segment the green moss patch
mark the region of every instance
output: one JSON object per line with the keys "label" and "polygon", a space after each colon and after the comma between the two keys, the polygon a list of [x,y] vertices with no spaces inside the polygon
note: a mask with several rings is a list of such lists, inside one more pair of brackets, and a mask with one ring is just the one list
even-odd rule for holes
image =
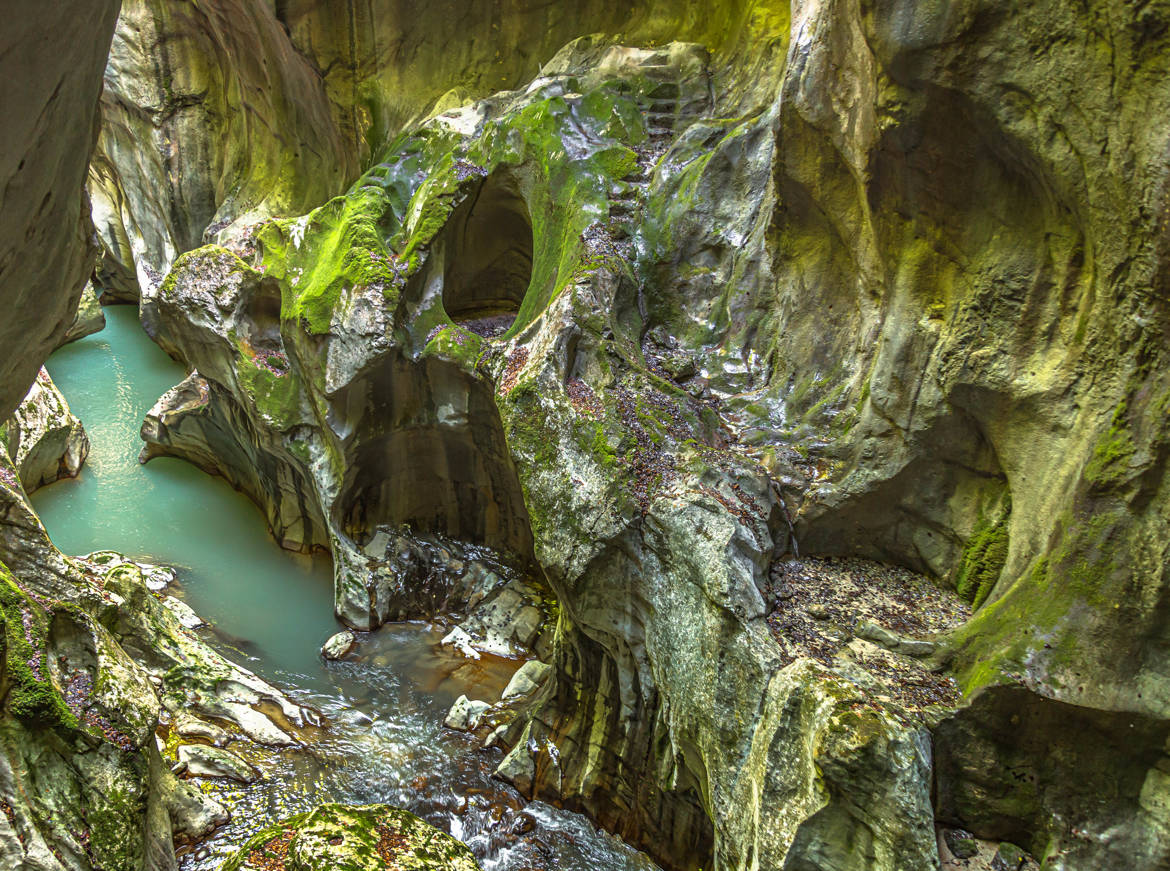
{"label": "green moss patch", "polygon": [[25,593],[5,566],[0,563],[0,617],[3,623],[4,682],[6,707],[11,714],[30,725],[44,727],[62,726],[76,728],[78,723],[50,676],[46,647],[48,616],[44,608]]}
{"label": "green moss patch", "polygon": [[1009,524],[1011,509],[1009,498],[996,519],[981,517],[964,550],[956,578],[956,587],[960,596],[977,608],[983,604],[1001,575],[1007,560],[1009,544]]}
{"label": "green moss patch", "polygon": [[310,813],[297,815],[258,832],[224,865],[222,871],[386,871],[478,871],[479,867],[469,849],[460,842],[405,811],[385,805],[354,807],[328,803]]}

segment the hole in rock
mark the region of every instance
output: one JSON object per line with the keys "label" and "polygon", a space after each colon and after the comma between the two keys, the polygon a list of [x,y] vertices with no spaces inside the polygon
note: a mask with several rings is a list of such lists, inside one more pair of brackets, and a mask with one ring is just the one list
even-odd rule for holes
{"label": "hole in rock", "polygon": [[368,540],[379,526],[404,526],[486,546],[527,563],[532,559],[532,535],[519,481],[506,444],[502,426],[489,386],[465,373],[457,365],[431,357],[417,362],[393,354],[383,359],[369,374],[354,382],[346,393],[344,407],[354,410],[353,430],[347,446],[347,471],[338,508],[344,531],[359,545]]}
{"label": "hole in rock", "polygon": [[502,171],[486,178],[475,193],[452,214],[442,234],[443,304],[448,316],[466,329],[486,337],[500,336],[511,327],[525,297],[532,278],[534,244],[531,216],[514,175]]}

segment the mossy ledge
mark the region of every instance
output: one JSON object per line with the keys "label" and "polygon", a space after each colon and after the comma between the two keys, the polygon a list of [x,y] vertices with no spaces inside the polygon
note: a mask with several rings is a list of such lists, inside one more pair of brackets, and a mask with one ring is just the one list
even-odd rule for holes
{"label": "mossy ledge", "polygon": [[247,841],[222,867],[221,871],[386,871],[479,871],[480,867],[466,846],[406,811],[385,805],[351,806],[328,804],[307,813],[297,815],[263,829]]}

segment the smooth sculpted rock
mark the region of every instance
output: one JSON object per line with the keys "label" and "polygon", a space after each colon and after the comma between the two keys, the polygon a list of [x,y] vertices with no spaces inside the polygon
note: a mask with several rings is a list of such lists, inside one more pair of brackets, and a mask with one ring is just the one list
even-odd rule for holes
{"label": "smooth sculpted rock", "polygon": [[77,477],[90,449],[90,444],[81,422],[71,412],[65,399],[42,366],[29,391],[11,419],[0,428],[0,439],[18,470],[22,485],[27,493],[66,477]]}
{"label": "smooth sculpted rock", "polygon": [[[766,625],[768,570],[784,526],[767,470],[746,452],[729,449],[725,426],[708,402],[665,380],[643,355],[636,274],[654,267],[640,258],[635,215],[655,202],[659,162],[676,139],[698,168],[709,146],[710,53],[690,43],[643,50],[586,38],[563,48],[530,87],[442,113],[415,130],[347,195],[302,218],[269,222],[256,233],[257,253],[245,259],[214,245],[183,256],[143,311],[162,345],[198,372],[158,403],[146,429],[148,455],[175,454],[215,468],[259,501],[279,538],[332,545],[337,613],[352,627],[366,628],[420,608],[461,610],[467,615],[446,640],[468,655],[540,639],[541,622],[554,622],[547,653],[553,669],[497,742],[510,751],[499,771],[529,796],[579,802],[604,825],[638,842],[675,869],[773,867],[831,856],[834,869],[914,868],[934,863],[927,736],[921,725],[828,668],[787,663]],[[503,582],[482,595],[431,583],[440,566],[415,545],[426,535],[463,539],[538,565],[535,599]],[[729,156],[719,166],[758,166],[767,177],[766,137],[755,137],[751,157]],[[873,846],[862,853],[835,849],[861,839]],[[747,369],[722,361],[724,376]]]}
{"label": "smooth sculpted rock", "polygon": [[328,803],[309,813],[298,815],[260,831],[223,865],[221,871],[417,871],[479,871],[479,866],[467,846],[406,811],[385,805],[351,806]]}
{"label": "smooth sculpted rock", "polygon": [[102,76],[120,3],[115,0],[98,0],[82,5],[63,3],[48,5],[32,0],[13,0],[4,6],[6,22],[0,37],[0,97],[7,121],[0,130],[0,296],[5,308],[0,325],[0,421],[13,412],[49,353],[59,345],[74,321],[78,299],[92,271],[97,250],[84,185],[99,118],[97,102],[102,91]]}
{"label": "smooth sculpted rock", "polygon": [[84,289],[81,296],[73,323],[63,339],[63,344],[71,342],[99,332],[105,328],[106,321],[103,309],[92,284],[88,283]]}
{"label": "smooth sculpted rock", "polygon": [[[183,256],[142,310],[159,343],[197,373],[155,409],[148,451],[191,457],[253,495],[283,544],[333,550],[337,614],[360,629],[421,609],[471,610],[445,583],[417,592],[429,569],[385,530],[440,534],[509,552],[549,589],[552,673],[500,739],[511,750],[502,769],[527,794],[574,802],[677,868],[929,869],[938,861],[932,819],[1091,870],[1170,863],[1164,741],[1170,714],[1165,613],[1170,373],[1166,212],[1170,178],[1170,8],[1164,3],[961,0],[950,4],[750,3],[721,10],[700,44],[616,45],[603,36],[581,37],[552,55],[528,85],[477,99],[451,92],[385,149],[353,188],[320,208]],[[971,619],[911,637],[897,618],[851,638],[861,614],[830,601],[775,626],[772,564],[795,539],[806,555],[867,557],[918,571],[952,588],[973,607]],[[284,7],[292,40],[327,51],[305,9]],[[1048,731],[1073,716],[1104,737],[1086,749]],[[966,701],[946,719],[905,698],[954,702],[956,684]],[[1101,804],[1084,787],[1117,770],[1126,775]],[[329,92],[356,67],[326,63]],[[886,668],[902,677],[898,692],[874,676]],[[1072,755],[1092,762],[1091,771],[1052,762]]]}

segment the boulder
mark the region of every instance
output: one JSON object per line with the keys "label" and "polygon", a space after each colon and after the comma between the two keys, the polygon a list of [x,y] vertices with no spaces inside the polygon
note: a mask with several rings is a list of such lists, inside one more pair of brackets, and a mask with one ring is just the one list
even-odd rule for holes
{"label": "boulder", "polygon": [[186,771],[194,777],[225,778],[244,783],[251,783],[259,779],[260,775],[252,766],[229,751],[220,748],[199,744],[186,744],[178,746],[178,760],[186,765]]}
{"label": "boulder", "polygon": [[490,709],[491,705],[484,701],[470,699],[465,695],[461,695],[452,706],[444,721],[444,725],[449,728],[462,731],[474,731],[479,725],[484,714]]}
{"label": "boulder", "polygon": [[504,690],[501,697],[503,701],[510,701],[526,697],[536,691],[551,671],[551,665],[535,660],[531,660],[523,665],[513,676]]}
{"label": "boulder", "polygon": [[268,827],[251,837],[222,867],[222,871],[271,871],[275,859],[285,871],[384,871],[388,868],[410,869],[414,871],[479,871],[479,866],[466,846],[410,813],[385,805],[351,806],[328,804]]}
{"label": "boulder", "polygon": [[322,658],[331,661],[341,660],[355,648],[357,640],[353,632],[346,629],[333,635],[325,642],[320,651]]}

